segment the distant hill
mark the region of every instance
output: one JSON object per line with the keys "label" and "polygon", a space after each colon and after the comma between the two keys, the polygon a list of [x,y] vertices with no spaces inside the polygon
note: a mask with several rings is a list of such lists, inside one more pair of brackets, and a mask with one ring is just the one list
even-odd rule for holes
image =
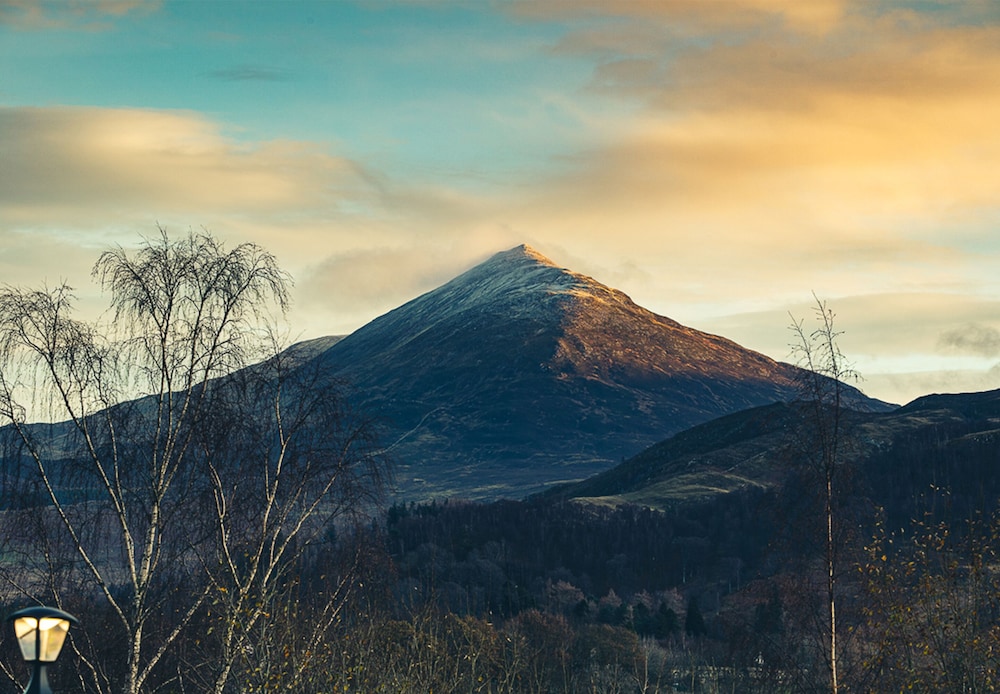
{"label": "distant hill", "polygon": [[[991,481],[1000,462],[1000,390],[977,393],[924,396],[891,412],[844,412],[844,436],[850,443],[844,458],[853,466],[851,494],[871,497],[878,505],[906,514],[932,488],[953,490],[955,502],[972,503],[978,497],[1000,491],[1000,480]],[[805,415],[802,404],[778,403],[722,417],[675,435],[651,447],[618,466],[579,483],[562,485],[540,496],[551,501],[572,499],[607,506],[630,504],[664,509],[695,501],[706,501],[738,490],[776,488],[795,470],[797,437]]]}
{"label": "distant hill", "polygon": [[[583,479],[603,471],[672,434],[729,413],[795,397],[796,367],[775,361],[724,338],[694,330],[636,305],[623,293],[556,265],[529,247],[520,246],[494,256],[442,286],[378,318],[309,358],[303,349],[304,362],[319,368],[325,377],[349,383],[353,403],[385,421],[386,442],[396,461],[400,498],[462,497],[472,499],[519,498],[556,483]],[[891,407],[852,390],[855,406],[883,410]]]}

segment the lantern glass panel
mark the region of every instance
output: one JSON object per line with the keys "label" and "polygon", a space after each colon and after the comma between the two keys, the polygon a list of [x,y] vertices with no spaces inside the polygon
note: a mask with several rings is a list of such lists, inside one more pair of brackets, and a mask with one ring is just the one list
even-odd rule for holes
{"label": "lantern glass panel", "polygon": [[14,628],[24,659],[29,662],[39,660],[43,662],[52,662],[56,660],[63,646],[70,624],[68,620],[55,617],[43,617],[39,618],[26,616],[14,619]]}

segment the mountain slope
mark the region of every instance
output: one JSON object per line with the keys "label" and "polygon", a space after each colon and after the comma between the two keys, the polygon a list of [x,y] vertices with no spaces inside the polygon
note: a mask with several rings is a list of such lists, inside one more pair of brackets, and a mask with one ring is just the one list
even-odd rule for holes
{"label": "mountain slope", "polygon": [[[784,482],[802,457],[801,432],[808,431],[806,407],[795,403],[778,403],[725,416],[674,435],[609,470],[581,482],[553,488],[541,496],[553,501],[571,499],[609,506],[632,504],[663,509],[682,503],[708,500],[728,493],[753,488],[775,488]],[[1000,459],[1000,390],[977,393],[925,396],[891,412],[844,412],[845,461],[853,466],[853,492],[871,493],[879,505],[904,507],[934,488],[959,490],[969,485],[972,498],[998,486],[993,472]]]}
{"label": "mountain slope", "polygon": [[[525,245],[498,254],[443,285],[378,318],[317,355],[317,366],[329,377],[349,383],[355,403],[386,421],[386,438],[397,463],[401,495],[408,499],[442,495],[475,498],[520,497],[553,483],[589,477],[673,433],[724,414],[794,397],[796,369],[719,337],[694,330],[635,305],[625,294],[558,266]],[[858,402],[884,407],[857,394]]]}

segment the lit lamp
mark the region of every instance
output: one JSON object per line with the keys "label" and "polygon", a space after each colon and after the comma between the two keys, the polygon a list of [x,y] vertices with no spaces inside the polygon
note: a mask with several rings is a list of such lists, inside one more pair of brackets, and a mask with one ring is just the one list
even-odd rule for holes
{"label": "lit lamp", "polygon": [[47,678],[46,667],[57,659],[71,624],[76,624],[78,620],[67,613],[57,609],[41,606],[35,606],[16,611],[8,616],[7,621],[13,622],[15,632],[24,660],[32,666],[31,678],[23,694],[52,694]]}

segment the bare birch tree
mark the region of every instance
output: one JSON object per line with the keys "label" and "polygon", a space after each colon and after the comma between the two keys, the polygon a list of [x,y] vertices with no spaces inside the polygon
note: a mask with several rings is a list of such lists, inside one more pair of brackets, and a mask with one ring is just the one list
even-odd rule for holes
{"label": "bare birch tree", "polygon": [[[348,532],[377,501],[385,473],[369,426],[332,396],[314,367],[301,367],[281,354],[226,381],[224,394],[199,442],[205,473],[197,494],[204,504],[199,514],[207,535],[196,547],[200,567],[212,588],[213,612],[219,616],[218,648],[210,691],[221,694],[234,678],[240,692],[284,690],[298,691],[308,669],[317,665],[323,633],[337,620],[352,575],[364,557],[365,545],[352,546],[339,565],[312,561],[342,575],[339,581],[304,575],[305,560],[333,552],[330,538]],[[300,611],[298,606],[288,604],[288,594],[307,590],[309,618],[297,617],[294,632],[274,622],[282,610]],[[276,643],[276,634],[281,639],[294,638],[298,645],[292,654],[288,641]],[[286,658],[270,657],[279,650]]]}
{"label": "bare birch tree", "polygon": [[799,385],[800,397],[808,410],[806,434],[813,464],[821,476],[824,530],[823,548],[826,589],[825,601],[826,611],[827,661],[831,693],[837,694],[840,688],[837,610],[837,586],[839,566],[839,521],[836,506],[845,446],[843,409],[848,387],[845,381],[858,379],[858,375],[840,350],[838,339],[842,332],[835,329],[835,315],[826,303],[814,296],[815,302],[814,311],[818,326],[811,330],[805,327],[804,319],[792,319],[791,329],[793,333],[792,355],[802,369]]}
{"label": "bare birch tree", "polygon": [[[5,491],[44,510],[46,547],[39,564],[2,567],[8,588],[64,604],[71,592],[114,615],[108,639],[121,638],[123,668],[101,661],[98,651],[82,648],[95,635],[85,633],[74,640],[82,666],[81,685],[90,691],[137,694],[163,687],[182,692],[180,678],[198,675],[212,682],[208,690],[222,692],[229,682],[242,636],[233,621],[250,616],[249,625],[261,622],[267,595],[278,590],[304,549],[336,518],[380,489],[380,463],[369,445],[369,427],[343,419],[334,394],[309,390],[322,384],[297,380],[294,397],[284,395],[285,374],[253,363],[272,353],[272,325],[288,306],[289,279],[269,253],[251,243],[228,250],[208,233],[190,233],[175,241],[162,229],[131,253],[119,247],[101,255],[92,273],[109,296],[110,310],[95,324],[74,320],[71,288],[33,291],[7,287],[0,291],[0,422],[7,423],[3,463]],[[168,655],[191,639],[191,628],[206,619],[218,619],[214,652],[171,675],[162,671]],[[56,562],[65,568],[60,578],[53,571]],[[240,381],[253,383],[254,395]],[[24,542],[40,539],[34,532]]]}

